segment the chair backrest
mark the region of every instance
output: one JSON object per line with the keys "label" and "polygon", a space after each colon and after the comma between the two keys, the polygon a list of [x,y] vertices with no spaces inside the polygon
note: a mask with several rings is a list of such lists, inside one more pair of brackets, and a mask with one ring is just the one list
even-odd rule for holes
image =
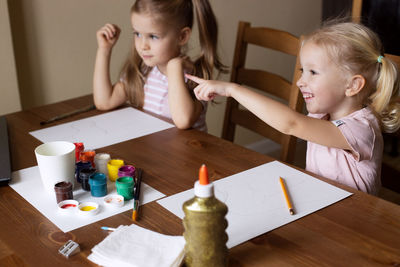
{"label": "chair backrest", "polygon": [[354,22],[359,23],[361,22],[362,10],[362,0],[353,0],[352,5],[352,12],[351,14],[353,23]]}
{"label": "chair backrest", "polygon": [[[295,83],[301,75],[300,70],[299,58],[297,57],[300,46],[300,39],[297,37],[287,32],[269,28],[261,27],[251,27],[249,22],[239,22],[231,75],[231,81],[240,84],[262,91],[275,96],[287,102],[289,107],[301,113],[304,101]],[[239,125],[270,139],[281,145],[281,160],[289,163],[293,162],[297,140],[295,137],[283,134],[269,126],[250,112],[239,107],[239,103],[232,98],[228,98],[226,107],[222,138],[233,141],[235,132],[236,125]],[[293,83],[278,75],[264,70],[246,68],[245,64],[248,44],[252,44],[258,46],[278,51],[296,57],[296,63],[294,67]]]}

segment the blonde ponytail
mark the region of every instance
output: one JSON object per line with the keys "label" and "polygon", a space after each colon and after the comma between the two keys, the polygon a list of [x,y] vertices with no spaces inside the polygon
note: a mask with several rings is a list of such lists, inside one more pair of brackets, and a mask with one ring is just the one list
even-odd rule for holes
{"label": "blonde ponytail", "polygon": [[371,102],[371,106],[381,117],[382,127],[384,132],[391,133],[397,131],[400,127],[400,105],[397,101],[399,88],[398,74],[398,70],[395,64],[389,59],[380,55],[378,58],[378,64],[380,64],[380,67],[378,71],[378,76],[376,84],[376,90],[369,98]]}

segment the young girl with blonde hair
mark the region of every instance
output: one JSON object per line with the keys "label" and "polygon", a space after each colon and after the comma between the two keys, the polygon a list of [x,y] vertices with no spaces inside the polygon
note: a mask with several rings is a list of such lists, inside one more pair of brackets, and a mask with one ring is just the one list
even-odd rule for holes
{"label": "young girl with blonde hair", "polygon": [[213,99],[217,95],[232,97],[272,127],[286,134],[293,135],[308,141],[306,164],[306,170],[334,180],[370,194],[377,194],[381,184],[380,177],[383,146],[382,130],[389,132],[398,131],[400,124],[400,110],[398,100],[398,82],[397,69],[393,62],[384,57],[382,45],[376,34],[363,25],[352,23],[338,23],[327,25],[307,36],[301,46],[300,57],[302,76],[297,82],[307,106],[308,116],[300,114],[280,103],[237,84],[215,81],[208,81],[188,75],[186,76],[199,84],[194,90],[198,99],[205,100]]}
{"label": "young girl with blonde hair", "polygon": [[[183,129],[192,127],[201,130],[206,131],[205,115],[207,107],[207,102],[197,100],[193,93],[193,84],[185,82],[184,73],[190,73],[208,79],[212,78],[213,70],[224,71],[224,66],[220,63],[217,53],[217,23],[208,0],[136,0],[131,9],[131,21],[134,39],[130,54],[120,74],[120,80],[113,85],[110,80],[109,65],[112,49],[119,37],[121,31],[117,25],[107,24],[96,32],[98,47],[95,64],[93,88],[94,100],[96,107],[101,110],[109,110],[117,107],[128,101],[134,106],[167,118],[172,120],[177,127]],[[201,55],[193,62],[183,53],[191,34],[195,14],[196,15],[199,29]]]}

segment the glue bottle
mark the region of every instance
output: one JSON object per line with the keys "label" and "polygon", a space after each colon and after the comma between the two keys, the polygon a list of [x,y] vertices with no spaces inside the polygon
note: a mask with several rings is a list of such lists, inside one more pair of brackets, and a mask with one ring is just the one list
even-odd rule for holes
{"label": "glue bottle", "polygon": [[194,191],[195,197],[187,201],[183,205],[183,210],[185,214],[183,221],[183,225],[185,230],[184,237],[186,241],[185,250],[185,262],[187,266],[227,266],[228,262],[228,250],[226,244],[228,237],[225,231],[228,224],[225,216],[228,210],[227,206],[214,197],[214,187],[212,183],[209,183],[207,167],[203,164],[199,171],[199,180],[194,183]]}

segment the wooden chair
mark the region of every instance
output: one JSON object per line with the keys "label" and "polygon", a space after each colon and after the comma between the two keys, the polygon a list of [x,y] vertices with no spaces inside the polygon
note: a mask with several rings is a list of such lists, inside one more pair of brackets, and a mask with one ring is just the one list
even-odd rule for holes
{"label": "wooden chair", "polygon": [[359,23],[361,22],[362,10],[362,4],[363,0],[353,0],[352,5],[352,12],[351,14],[353,23],[354,22]]}
{"label": "wooden chair", "polygon": [[[400,193],[400,182],[398,178],[400,174],[399,170],[394,168],[393,165],[394,163],[389,164],[389,162],[385,162],[385,157],[382,162],[382,173],[381,177],[383,186],[395,192]],[[394,160],[395,158],[399,159],[398,145],[400,138],[400,130],[390,134],[386,133],[383,134],[384,140],[390,144],[391,151],[389,153],[390,157],[393,157],[393,162],[397,162]],[[397,65],[398,71],[400,71],[400,56],[386,53],[384,56],[390,59]]]}
{"label": "wooden chair", "polygon": [[[300,65],[297,57],[300,46],[300,39],[287,32],[269,28],[259,27],[251,27],[249,22],[239,22],[237,34],[236,44],[232,66],[231,81],[240,84],[250,87],[275,96],[287,102],[289,107],[301,113],[304,101],[296,84],[300,76]],[[281,153],[280,160],[290,163],[292,163],[294,159],[297,138],[295,137],[283,134],[269,126],[250,112],[242,108],[239,108],[239,103],[232,98],[228,98],[227,102],[223,127],[222,138],[233,141],[235,133],[235,129],[237,125],[241,126],[268,138],[281,145]],[[276,74],[264,70],[254,69],[249,69],[245,67],[246,56],[248,44],[252,44],[258,46],[278,51],[296,57],[296,65],[294,67],[293,83]]]}

